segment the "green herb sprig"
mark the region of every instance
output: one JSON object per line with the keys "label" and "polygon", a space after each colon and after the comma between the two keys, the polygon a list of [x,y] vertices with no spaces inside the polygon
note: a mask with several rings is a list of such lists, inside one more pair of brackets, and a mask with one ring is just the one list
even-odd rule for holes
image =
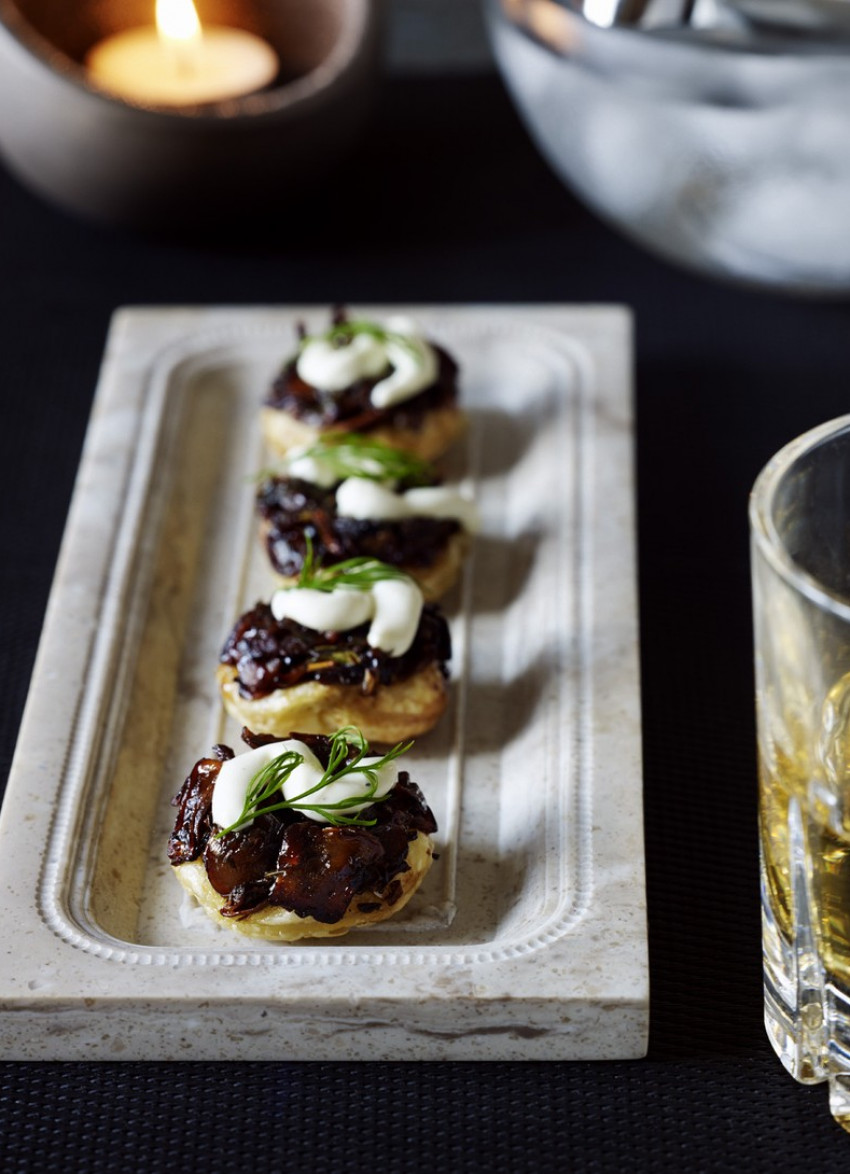
{"label": "green herb sprig", "polygon": [[[272,760],[252,777],[242,811],[236,821],[216,833],[219,838],[249,822],[258,815],[281,810],[291,810],[318,814],[331,825],[368,827],[376,824],[376,819],[362,819],[357,813],[345,814],[353,808],[359,809],[384,800],[388,795],[377,796],[378,774],[383,767],[409,750],[414,742],[399,743],[375,762],[364,766],[362,760],[370,748],[360,729],[348,725],[332,735],[328,764],[321,778],[310,788],[290,800],[283,798],[283,787],[296,767],[304,762],[304,755],[294,751],[286,751]],[[364,792],[330,803],[321,803],[321,792],[330,785],[355,772],[361,772],[367,779]]]}
{"label": "green herb sprig", "polygon": [[340,481],[350,476],[381,482],[403,482],[408,485],[426,485],[435,481],[435,471],[431,464],[413,455],[362,434],[341,432],[329,434],[297,454],[297,459],[310,458],[318,460],[329,467]]}
{"label": "green herb sprig", "polygon": [[389,579],[409,580],[410,576],[398,568],[367,556],[359,556],[326,566],[316,563],[311,535],[305,534],[306,550],[296,588],[308,588],[331,593],[336,587],[347,587],[366,592],[374,583]]}

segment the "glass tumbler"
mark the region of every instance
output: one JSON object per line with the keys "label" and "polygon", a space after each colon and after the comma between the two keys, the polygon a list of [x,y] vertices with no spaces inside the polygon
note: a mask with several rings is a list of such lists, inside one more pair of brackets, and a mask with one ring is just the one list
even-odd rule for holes
{"label": "glass tumbler", "polygon": [[850,1132],[850,414],[812,430],[783,448],[758,476],[750,500],[756,668],[765,1021],[770,1040],[785,1067],[801,1083],[829,1082],[830,1108],[836,1120]]}

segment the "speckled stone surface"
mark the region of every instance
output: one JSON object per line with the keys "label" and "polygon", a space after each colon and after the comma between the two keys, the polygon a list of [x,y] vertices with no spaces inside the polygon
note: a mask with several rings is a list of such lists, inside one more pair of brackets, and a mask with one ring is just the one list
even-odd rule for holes
{"label": "speckled stone surface", "polygon": [[323,323],[323,309],[128,309],[114,322],[0,825],[3,953],[0,957],[0,1047],[8,1059],[561,1059],[635,1057],[645,1052],[648,1008],[633,516],[630,319],[623,309],[594,307],[412,308],[416,317],[460,359],[470,428],[447,470],[473,487],[483,520],[463,583],[446,602],[454,646],[451,706],[437,730],[417,743],[407,765],[438,815],[439,862],[399,919],[331,942],[272,947],[217,929],[187,905],[164,857],[173,796],[192,764],[214,742],[239,736],[221,712],[212,679],[217,650],[237,612],[272,589],[254,533],[250,477],[263,463],[257,408],[265,385],[292,345],[295,320]]}

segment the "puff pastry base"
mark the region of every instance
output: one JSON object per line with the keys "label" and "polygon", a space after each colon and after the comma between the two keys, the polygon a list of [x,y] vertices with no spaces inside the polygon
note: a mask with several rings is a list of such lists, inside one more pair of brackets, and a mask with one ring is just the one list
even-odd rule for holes
{"label": "puff pastry base", "polygon": [[423,734],[432,728],[445,710],[448,700],[448,683],[439,665],[435,662],[426,666],[407,679],[379,687],[372,695],[363,694],[357,685],[326,684],[309,681],[251,699],[243,697],[239,692],[236,669],[232,665],[218,664],[216,675],[224,704],[230,714],[253,732],[288,737],[291,731],[331,735],[344,726],[357,726],[369,742],[392,744]]}
{"label": "puff pastry base", "polygon": [[[398,428],[387,425],[369,429],[368,436],[413,454],[423,460],[434,460],[444,454],[466,429],[466,415],[456,406],[445,406],[427,413],[419,428]],[[346,431],[344,427],[337,426],[325,429],[306,424],[285,410],[263,406],[261,417],[264,438],[271,454],[282,457],[294,448],[312,444],[324,433]]]}

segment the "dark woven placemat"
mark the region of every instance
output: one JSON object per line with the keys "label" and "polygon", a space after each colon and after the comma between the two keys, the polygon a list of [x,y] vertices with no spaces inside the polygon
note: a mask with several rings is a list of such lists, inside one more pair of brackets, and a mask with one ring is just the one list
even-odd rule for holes
{"label": "dark woven placemat", "polygon": [[5,1172],[29,1170],[55,1174],[76,1168],[106,1174],[123,1168],[143,1172],[202,1168],[216,1172],[313,1170],[344,1173],[377,1169],[393,1174],[430,1170],[568,1171],[677,1170],[724,1174],[732,1170],[787,1171],[803,1156],[824,1174],[839,1174],[847,1168],[843,1135],[836,1139],[822,1098],[783,1081],[774,1091],[764,1062],[719,1063],[686,1061],[678,1064],[524,1064],[212,1065],[39,1065],[11,1070],[0,1088]]}
{"label": "dark woven placemat", "polygon": [[[2,779],[8,769],[110,314],[120,304],[375,301],[617,301],[634,307],[637,324],[639,523],[647,858],[652,996],[650,1056],[643,1062],[599,1064],[291,1064],[0,1064],[0,1170],[383,1170],[600,1170],[770,1171],[813,1168],[824,1174],[850,1169],[850,1140],[830,1122],[824,1089],[802,1089],[783,1073],[762,1031],[756,850],[753,705],[746,514],[748,488],[765,459],[791,436],[848,408],[847,307],[811,305],[708,284],[659,264],[609,233],[565,193],[537,158],[494,78],[481,78],[395,81],[387,88],[371,140],[350,168],[306,205],[240,241],[231,237],[199,243],[148,241],[75,222],[43,206],[0,173],[0,366],[4,415],[0,435],[2,498],[0,737]],[[386,144],[413,138],[435,159],[428,172],[396,151],[389,166]]]}

